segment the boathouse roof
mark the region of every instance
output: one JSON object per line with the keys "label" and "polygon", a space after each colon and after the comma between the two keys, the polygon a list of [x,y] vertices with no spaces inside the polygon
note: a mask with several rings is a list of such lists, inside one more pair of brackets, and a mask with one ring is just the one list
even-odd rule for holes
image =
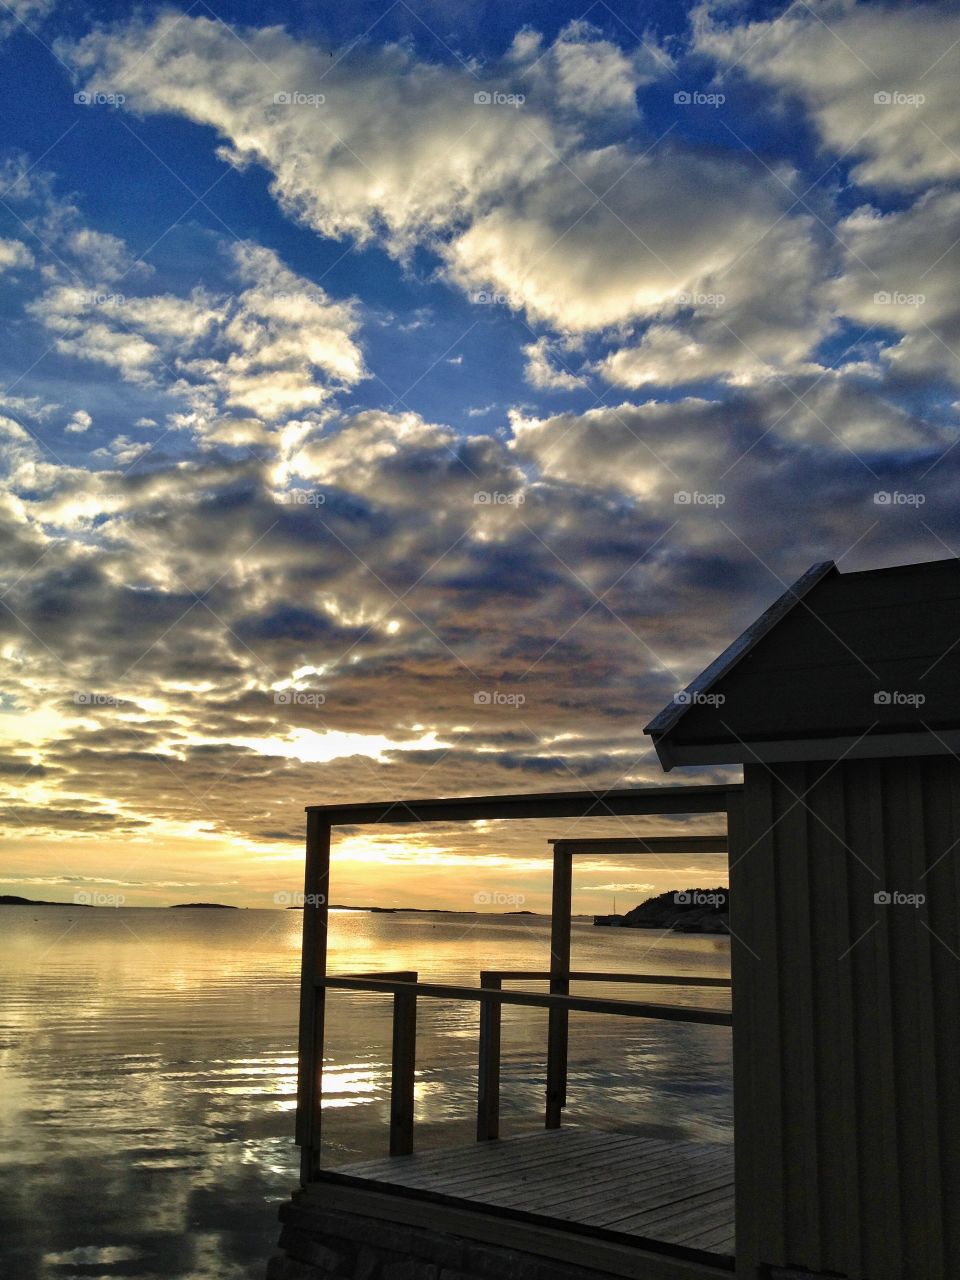
{"label": "boathouse roof", "polygon": [[950,559],[842,574],[831,560],[814,565],[646,726],[665,771],[679,764],[714,764],[938,754],[960,750],[960,559]]}

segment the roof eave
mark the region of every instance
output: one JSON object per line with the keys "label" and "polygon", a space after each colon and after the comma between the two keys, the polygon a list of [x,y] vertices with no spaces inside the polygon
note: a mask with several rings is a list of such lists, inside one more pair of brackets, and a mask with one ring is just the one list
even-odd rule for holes
{"label": "roof eave", "polygon": [[658,754],[667,772],[676,765],[712,765],[766,763],[787,763],[797,761],[896,758],[960,753],[960,728],[937,732],[926,730],[879,734],[852,735],[745,742],[740,741],[691,744],[656,745]]}
{"label": "roof eave", "polygon": [[[837,571],[834,561],[823,561],[813,565],[794,583],[711,663],[644,727],[644,732],[652,737],[658,756],[665,771],[681,761],[675,749],[670,749],[663,740],[697,700],[696,695],[707,693],[718,680],[724,676],[827,575]],[[667,760],[672,756],[672,763],[668,765]]]}

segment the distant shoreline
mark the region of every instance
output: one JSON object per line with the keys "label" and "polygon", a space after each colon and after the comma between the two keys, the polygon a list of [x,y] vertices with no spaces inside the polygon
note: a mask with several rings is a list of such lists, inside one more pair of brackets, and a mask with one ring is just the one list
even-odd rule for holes
{"label": "distant shoreline", "polygon": [[[376,914],[392,914],[396,913],[489,915],[498,917],[515,916],[540,916],[549,919],[549,913],[539,913],[530,911],[484,912],[468,909],[399,907],[386,907],[366,905],[332,904],[328,910],[358,912]],[[116,910],[117,906],[111,904],[29,899],[16,895],[0,895],[0,907],[5,906],[100,908],[107,910]],[[302,911],[302,906],[246,908],[228,904],[197,902],[169,904],[159,906],[123,907],[127,909],[168,910],[201,909],[206,910],[275,910]]]}

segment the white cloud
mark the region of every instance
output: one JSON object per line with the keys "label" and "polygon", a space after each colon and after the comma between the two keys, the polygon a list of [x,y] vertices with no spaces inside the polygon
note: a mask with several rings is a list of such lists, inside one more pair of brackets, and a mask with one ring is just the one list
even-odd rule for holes
{"label": "white cloud", "polygon": [[[790,263],[792,328],[780,314],[776,360],[794,361],[818,335],[815,306],[804,294],[803,249],[809,239],[809,223],[788,213],[790,183],[728,153],[719,157],[669,142],[644,155],[642,147],[608,142],[605,130],[632,108],[636,87],[664,71],[667,59],[649,42],[624,53],[583,23],[568,27],[548,49],[531,32],[521,36],[502,65],[484,69],[483,84],[502,74],[504,92],[530,80],[523,107],[474,104],[479,80],[465,69],[420,61],[408,51],[391,45],[331,62],[328,52],[273,29],[243,32],[246,48],[220,23],[169,14],[147,27],[135,24],[95,33],[61,52],[78,66],[92,90],[124,89],[129,110],[180,114],[215,129],[227,141],[222,154],[237,164],[259,163],[273,175],[273,190],[284,209],[325,235],[381,244],[398,257],[425,243],[441,256],[449,280],[468,292],[491,287],[536,321],[566,334],[608,329],[672,313],[679,294],[706,289],[709,280],[737,268],[733,292],[748,280],[775,278],[781,262]],[[277,90],[325,96],[322,105],[273,104]],[[731,345],[720,326],[701,325],[694,341],[701,346]]]}
{"label": "white cloud", "polygon": [[77,409],[73,414],[65,429],[66,433],[77,434],[82,434],[89,430],[93,421],[90,413],[81,409]]}
{"label": "white cloud", "polygon": [[782,93],[800,97],[827,147],[841,156],[859,158],[852,175],[858,183],[897,190],[960,177],[960,117],[956,110],[956,85],[960,68],[960,48],[957,44],[956,9],[951,3],[862,5],[853,0],[812,0],[805,4],[791,5],[776,19],[728,25],[716,18],[716,5],[707,2],[694,12],[695,50],[714,59],[721,69],[731,65]]}
{"label": "white cloud", "polygon": [[0,272],[8,270],[31,267],[35,261],[33,255],[24,243],[15,239],[0,239]]}
{"label": "white cloud", "polygon": [[525,379],[531,386],[546,390],[572,390],[586,385],[586,379],[569,371],[565,368],[558,368],[555,362],[563,359],[557,355],[557,344],[553,343],[546,337],[542,337],[521,348],[526,359],[525,370]]}

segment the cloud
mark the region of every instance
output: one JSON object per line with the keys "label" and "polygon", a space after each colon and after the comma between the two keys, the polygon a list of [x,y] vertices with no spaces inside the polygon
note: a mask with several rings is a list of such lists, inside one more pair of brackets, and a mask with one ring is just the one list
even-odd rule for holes
{"label": "cloud", "polygon": [[547,337],[542,337],[521,348],[526,359],[525,372],[526,381],[532,386],[546,390],[572,390],[586,385],[586,379],[571,372],[565,368],[557,368],[554,362],[556,347]]}
{"label": "cloud", "polygon": [[31,267],[34,263],[34,256],[23,242],[15,239],[0,239],[0,271],[7,271]]}
{"label": "cloud", "polygon": [[713,59],[720,69],[732,67],[783,95],[799,97],[826,147],[838,156],[857,158],[851,174],[857,183],[883,189],[915,188],[960,177],[960,124],[955,107],[955,88],[960,60],[956,44],[956,9],[951,3],[862,5],[854,0],[811,0],[810,4],[792,5],[776,19],[726,23],[716,15],[724,10],[712,3],[701,4],[693,13],[696,51]]}
{"label": "cloud", "polygon": [[[738,360],[739,368],[800,360],[825,329],[816,303],[816,265],[808,218],[791,215],[788,179],[732,152],[714,155],[672,140],[653,148],[593,135],[599,119],[608,130],[632,103],[636,88],[666,70],[670,60],[648,41],[626,54],[582,22],[565,29],[548,49],[527,32],[491,74],[531,90],[522,107],[473,102],[482,88],[472,69],[429,63],[394,45],[331,61],[326,51],[272,28],[243,33],[256,61],[221,23],[169,14],[147,27],[134,23],[94,33],[60,52],[77,66],[91,90],[124,89],[128,108],[144,114],[173,113],[212,127],[226,140],[221,153],[238,166],[256,162],[272,174],[272,190],[285,211],[326,236],[381,245],[401,259],[423,244],[440,257],[447,279],[469,294],[489,287],[538,323],[572,335],[676,316],[684,294],[711,293],[721,279],[734,304],[724,326],[701,316],[691,344],[701,349],[697,378],[724,365],[736,344],[731,328],[758,354]],[[642,354],[607,367],[615,379],[631,385],[675,362],[675,351],[656,333]],[[762,290],[768,288],[762,322],[749,327],[750,308]],[[324,102],[296,104],[296,90]],[[292,100],[274,104],[277,92]]]}

